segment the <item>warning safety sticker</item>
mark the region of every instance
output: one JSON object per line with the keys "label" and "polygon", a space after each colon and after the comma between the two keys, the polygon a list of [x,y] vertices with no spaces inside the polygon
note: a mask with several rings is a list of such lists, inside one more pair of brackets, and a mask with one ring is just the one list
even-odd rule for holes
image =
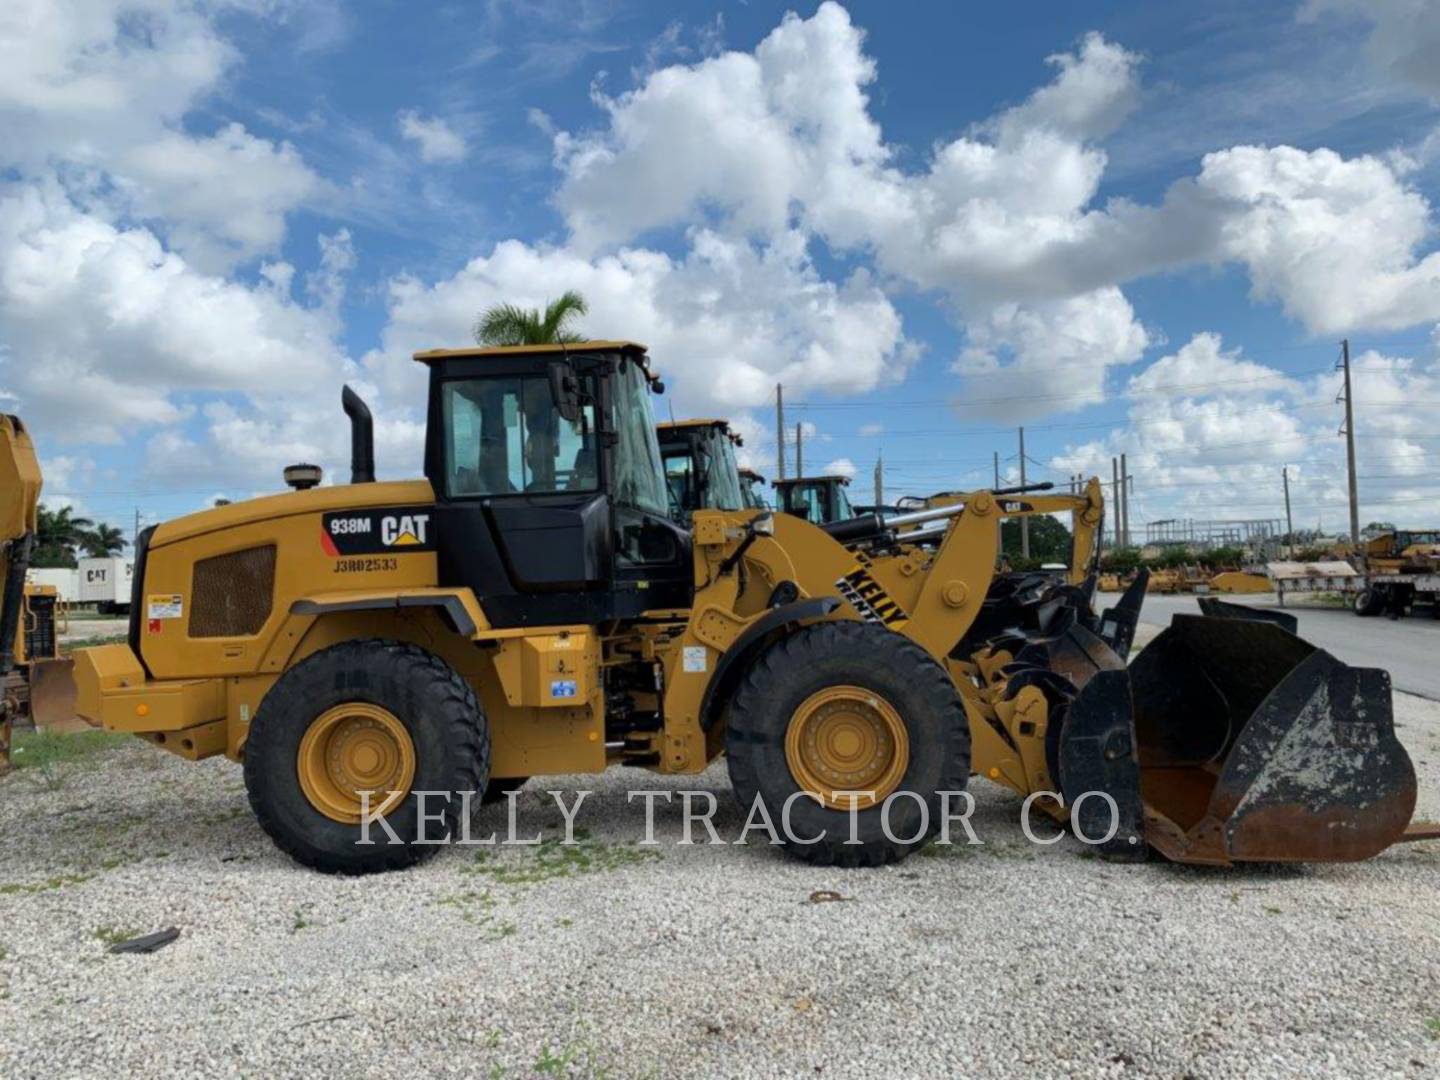
{"label": "warning safety sticker", "polygon": [[147,617],[152,620],[177,619],[183,617],[183,597],[177,593],[169,595],[148,595],[147,600]]}

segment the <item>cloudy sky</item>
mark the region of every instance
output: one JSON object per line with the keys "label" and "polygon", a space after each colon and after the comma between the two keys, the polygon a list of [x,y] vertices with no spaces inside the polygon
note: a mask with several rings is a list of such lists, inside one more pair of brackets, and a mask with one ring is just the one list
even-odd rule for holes
{"label": "cloudy sky", "polygon": [[0,408],[21,413],[38,435],[50,499],[128,526],[137,507],[151,520],[275,487],[284,464],[308,459],[343,477],[347,442],[338,389],[348,380],[372,401],[383,474],[419,474],[425,388],[412,351],[466,343],[477,312],[498,300],[534,305],[574,287],[591,301],[586,331],[647,342],[671,387],[656,411],[736,417],[755,465],[774,468],[773,386],[782,381],[811,466],[857,471],[861,500],[882,451],[890,495],[985,483],[997,449],[1008,476],[1018,471],[1014,426],[1026,424],[1029,476],[1062,480],[1126,452],[1137,483],[1132,518],[1281,516],[1281,466],[1291,466],[1296,525],[1340,527],[1346,515],[1337,358],[1342,337],[1353,343],[1362,518],[1440,524],[1440,243],[1440,0],[1351,0],[1079,5],[663,3],[634,0],[350,4],[298,0],[7,0],[0,12]]}

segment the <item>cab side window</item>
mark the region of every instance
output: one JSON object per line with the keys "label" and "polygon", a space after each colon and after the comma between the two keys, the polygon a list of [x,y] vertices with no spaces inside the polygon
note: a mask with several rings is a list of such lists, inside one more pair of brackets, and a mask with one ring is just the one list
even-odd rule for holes
{"label": "cab side window", "polygon": [[445,434],[447,491],[452,496],[480,496],[567,491],[593,491],[598,487],[593,406],[586,404],[576,422],[565,421],[555,409],[548,382],[545,378],[492,377],[446,382],[442,392],[442,406]]}

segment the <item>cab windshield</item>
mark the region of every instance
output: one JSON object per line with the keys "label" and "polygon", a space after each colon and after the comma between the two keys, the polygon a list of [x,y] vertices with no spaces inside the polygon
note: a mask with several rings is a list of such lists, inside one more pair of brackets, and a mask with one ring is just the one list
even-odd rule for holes
{"label": "cab windshield", "polygon": [[688,446],[676,447],[672,445],[664,449],[664,466],[671,516],[681,517],[696,509],[695,480],[692,469],[692,456]]}
{"label": "cab windshield", "polygon": [[744,502],[739,483],[738,470],[731,439],[718,429],[712,428],[708,437],[700,446],[705,469],[705,489],[704,502],[707,509],[738,510],[743,508]]}
{"label": "cab windshield", "polygon": [[844,485],[834,484],[836,516],[835,520],[846,520],[854,517],[855,515]]}
{"label": "cab windshield", "polygon": [[644,373],[635,361],[623,360],[613,383],[611,426],[617,437],[614,455],[614,490],[617,503],[661,516],[669,515],[665,473],[651,409],[649,388]]}

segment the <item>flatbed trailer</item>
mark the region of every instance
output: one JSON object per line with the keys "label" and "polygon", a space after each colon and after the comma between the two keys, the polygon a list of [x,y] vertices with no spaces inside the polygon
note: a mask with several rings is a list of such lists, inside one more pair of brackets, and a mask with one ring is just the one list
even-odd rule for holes
{"label": "flatbed trailer", "polygon": [[1267,574],[1275,585],[1280,606],[1284,606],[1287,594],[1335,593],[1345,596],[1356,615],[1371,616],[1385,613],[1402,614],[1418,603],[1429,604],[1435,617],[1440,617],[1440,573],[1368,572],[1358,570],[1346,562],[1338,560],[1314,563],[1273,562],[1267,565]]}

